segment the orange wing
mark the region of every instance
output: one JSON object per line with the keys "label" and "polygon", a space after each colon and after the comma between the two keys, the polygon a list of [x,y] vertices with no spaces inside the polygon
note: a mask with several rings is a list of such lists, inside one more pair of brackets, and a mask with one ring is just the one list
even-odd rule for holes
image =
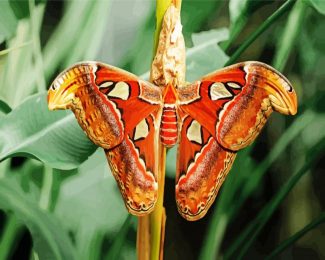
{"label": "orange wing", "polygon": [[253,142],[273,110],[286,114],[295,114],[297,109],[297,101],[295,92],[286,78],[270,67],[262,63],[256,62],[247,62],[234,65],[206,76],[199,81],[178,89],[178,114],[181,119],[179,141],[176,186],[176,199],[180,215],[189,220],[197,220],[204,216],[214,200],[235,158],[236,151],[243,148]]}
{"label": "orange wing", "polygon": [[177,171],[176,180],[176,201],[180,214],[186,219],[192,221],[202,218],[216,198],[218,191],[229,171],[235,158],[236,153],[227,150],[220,146],[213,136],[197,121],[190,116],[185,116],[181,125],[180,142],[178,149]]}
{"label": "orange wing", "polygon": [[[290,83],[284,76],[266,64],[258,62],[244,62],[223,69],[210,74],[204,77],[199,81],[193,84],[180,89],[179,94],[180,109],[195,119],[210,132],[223,147],[235,151],[243,148],[252,143],[261,130],[272,111],[277,111],[281,113],[294,115],[297,111],[297,98],[295,92]],[[189,97],[188,91],[196,94]]]}
{"label": "orange wing", "polygon": [[139,215],[148,214],[154,207],[157,197],[157,178],[158,152],[157,145],[159,133],[158,129],[162,105],[161,92],[159,88],[147,82],[141,80],[134,75],[123,70],[97,62],[84,62],[75,65],[60,74],[53,83],[49,91],[49,108],[71,108],[79,123],[90,139],[95,143],[105,149],[109,165],[122,193],[127,208],[132,214]]}

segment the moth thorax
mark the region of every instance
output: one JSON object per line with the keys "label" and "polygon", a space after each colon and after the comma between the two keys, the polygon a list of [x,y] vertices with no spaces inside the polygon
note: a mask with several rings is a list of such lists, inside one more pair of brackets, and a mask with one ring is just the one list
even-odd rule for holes
{"label": "moth thorax", "polygon": [[176,144],[178,135],[177,122],[177,116],[174,103],[173,105],[171,105],[165,104],[163,110],[161,121],[160,132],[161,143],[168,147],[174,146]]}

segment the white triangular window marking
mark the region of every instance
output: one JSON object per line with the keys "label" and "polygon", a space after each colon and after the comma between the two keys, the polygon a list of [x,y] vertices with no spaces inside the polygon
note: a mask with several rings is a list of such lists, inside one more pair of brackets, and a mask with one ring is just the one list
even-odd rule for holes
{"label": "white triangular window marking", "polygon": [[187,138],[191,141],[193,141],[197,143],[202,144],[202,137],[201,130],[202,132],[201,126],[198,121],[194,120],[193,120],[187,130]]}
{"label": "white triangular window marking", "polygon": [[147,123],[145,119],[143,119],[136,127],[134,136],[134,140],[138,140],[138,139],[147,137],[147,136],[149,133],[149,128]]}
{"label": "white triangular window marking", "polygon": [[213,83],[210,87],[210,94],[211,100],[215,101],[216,100],[223,98],[227,98],[232,97],[232,94],[228,91],[223,83],[219,82],[215,83]]}
{"label": "white triangular window marking", "polygon": [[104,88],[106,88],[114,84],[114,82],[110,81],[109,81],[102,83],[99,87],[99,89]]}
{"label": "white triangular window marking", "polygon": [[113,97],[119,98],[123,100],[127,100],[129,97],[130,91],[129,86],[126,82],[120,81],[121,82],[117,82],[113,89],[108,93],[108,96]]}
{"label": "white triangular window marking", "polygon": [[227,85],[232,88],[236,89],[240,89],[242,87],[238,84],[233,82],[228,82]]}

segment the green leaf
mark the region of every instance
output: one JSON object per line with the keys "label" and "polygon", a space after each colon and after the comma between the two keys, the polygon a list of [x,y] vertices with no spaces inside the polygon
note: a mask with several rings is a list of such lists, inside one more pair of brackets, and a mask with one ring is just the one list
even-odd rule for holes
{"label": "green leaf", "polygon": [[105,256],[105,259],[121,259],[121,252],[123,252],[123,246],[124,246],[127,239],[127,234],[128,232],[132,227],[133,222],[135,221],[135,217],[131,215],[128,215],[119,231],[118,232],[117,236],[115,237],[113,242],[108,252]]}
{"label": "green leaf", "polygon": [[221,68],[228,59],[228,56],[224,52],[217,44],[228,39],[228,29],[223,28],[216,30],[212,30],[195,34],[192,35],[192,38],[194,46],[188,49],[186,54],[187,58],[186,80],[191,82],[194,80],[196,80],[202,76],[215,70]]}
{"label": "green leaf", "polygon": [[[183,0],[182,7],[181,18],[183,26],[183,32],[185,41],[189,40],[194,32],[198,32],[211,18],[214,19],[217,11],[218,13],[220,6],[224,4],[223,1],[201,1]],[[195,15],[195,19],[193,19],[193,15]]]}
{"label": "green leaf", "polygon": [[125,207],[119,191],[117,187],[116,182],[109,170],[103,149],[99,149],[80,167],[79,174],[73,176],[64,181],[57,201],[57,205],[55,211],[56,215],[61,219],[64,226],[68,229],[75,231],[76,243],[79,253],[86,259],[92,259],[86,256],[91,256],[94,252],[94,248],[89,248],[89,244],[96,244],[95,248],[100,248],[101,240],[98,240],[98,236],[102,237],[107,234],[115,235],[118,231],[126,218],[128,213]]}
{"label": "green leaf", "polygon": [[95,151],[96,147],[86,136],[78,125],[74,116],[70,111],[49,111],[47,107],[46,93],[31,96],[24,102],[1,120],[0,125],[0,160],[19,155],[31,157],[35,157],[54,168],[65,169],[70,169],[78,167],[84,161]]}
{"label": "green leaf", "polygon": [[309,3],[320,13],[324,15],[325,15],[325,1],[323,0],[309,0]]}
{"label": "green leaf", "polygon": [[12,111],[11,110],[11,109],[9,105],[4,101],[0,99],[0,114],[2,113],[7,114]]}
{"label": "green leaf", "polygon": [[290,246],[291,246],[302,237],[307,233],[318,226],[319,225],[324,223],[325,221],[325,212],[322,212],[317,218],[312,221],[307,225],[303,228],[290,237],[284,241],[269,254],[265,259],[266,260],[272,259],[282,252]]}
{"label": "green leaf", "polygon": [[18,19],[22,19],[28,16],[29,16],[29,10],[28,1],[14,0],[9,0],[10,5],[15,15]]}
{"label": "green leaf", "polygon": [[8,178],[2,178],[0,181],[0,208],[9,211],[14,212],[18,219],[27,226],[32,236],[34,249],[41,259],[77,259],[75,250],[66,232],[62,228],[62,226],[54,216],[39,209],[38,205],[25,193],[21,189],[17,183]]}
{"label": "green leaf", "polygon": [[8,1],[6,0],[1,0],[0,3],[0,35],[3,35],[6,39],[10,39],[15,33],[17,25],[17,20],[12,10]]}

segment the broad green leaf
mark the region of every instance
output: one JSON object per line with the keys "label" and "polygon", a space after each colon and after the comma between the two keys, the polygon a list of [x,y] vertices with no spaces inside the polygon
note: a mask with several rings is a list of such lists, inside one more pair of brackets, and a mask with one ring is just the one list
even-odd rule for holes
{"label": "broad green leaf", "polygon": [[0,34],[0,44],[4,42],[6,37],[4,36],[6,35]]}
{"label": "broad green leaf", "polygon": [[323,0],[309,0],[309,3],[320,13],[324,15],[325,15],[325,1]]}
{"label": "broad green leaf", "polygon": [[35,157],[54,168],[67,169],[71,169],[77,167],[95,151],[96,147],[86,136],[78,125],[74,116],[70,111],[49,111],[47,107],[46,93],[31,96],[26,101],[3,118],[0,123],[0,161],[10,157],[20,155]]}
{"label": "broad green leaf", "polygon": [[122,225],[128,214],[115,180],[109,170],[107,162],[104,153],[103,149],[98,149],[80,168],[79,173],[69,178],[62,184],[55,211],[56,215],[62,220],[65,227],[75,232],[76,242],[79,253],[84,256],[84,259],[93,254],[93,249],[88,246],[95,241],[97,245],[100,244],[97,240],[98,236],[103,237],[103,235],[112,234],[116,233]]}
{"label": "broad green leaf", "polygon": [[11,38],[15,33],[17,25],[17,20],[9,3],[7,0],[1,0],[0,3],[0,35],[1,35],[7,39]]}
{"label": "broad green leaf", "polygon": [[195,34],[192,35],[192,38],[194,46],[188,49],[186,54],[187,60],[186,77],[187,81],[191,82],[198,79],[208,73],[210,73],[217,69],[223,68],[224,63],[228,60],[228,56],[224,52],[219,46],[218,43],[227,40],[229,35],[228,30],[229,29],[223,28],[216,30],[212,30]]}
{"label": "broad green leaf", "polygon": [[36,202],[30,198],[27,194],[23,192],[18,184],[10,178],[2,178],[0,181],[0,208],[4,210],[13,212],[20,221],[27,226],[32,236],[34,249],[41,259],[77,259],[75,252],[76,252],[65,230],[62,229],[62,225],[58,221],[53,215],[40,210]]}
{"label": "broad green leaf", "polygon": [[202,1],[182,0],[182,9],[181,16],[185,41],[190,41],[193,33],[200,31],[210,18],[214,19],[216,14],[219,10],[221,5],[225,3],[222,1],[218,1],[210,0],[206,1]]}

